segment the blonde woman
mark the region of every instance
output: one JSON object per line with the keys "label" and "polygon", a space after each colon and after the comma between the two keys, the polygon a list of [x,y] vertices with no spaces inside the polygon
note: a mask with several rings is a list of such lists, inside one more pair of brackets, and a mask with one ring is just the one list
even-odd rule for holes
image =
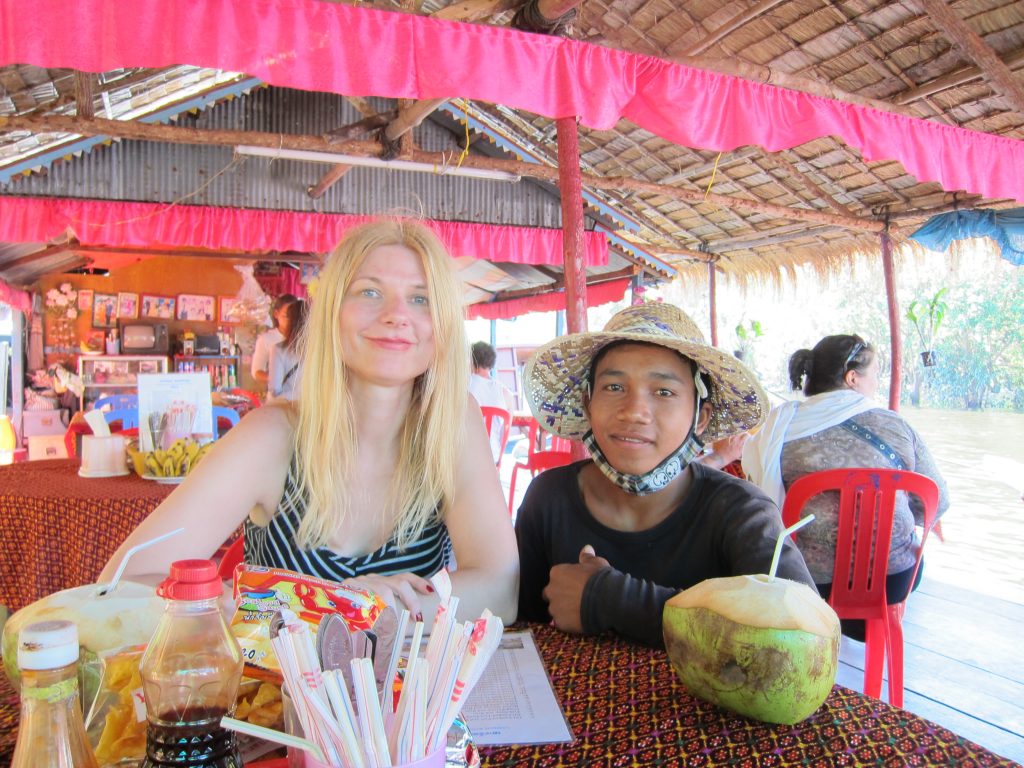
{"label": "blonde woman", "polygon": [[[444,247],[428,229],[415,223],[383,221],[359,227],[347,234],[322,269],[303,335],[303,373],[298,403],[263,407],[249,414],[218,445],[177,490],[129,537],[104,570],[101,579],[109,577],[126,548],[182,525],[187,532],[169,539],[159,551],[133,561],[134,571],[166,573],[171,562],[184,557],[207,557],[245,520],[245,561],[290,569],[340,581],[352,580],[429,619],[437,602],[426,578],[444,566],[457,567],[451,578],[462,616],[475,618],[486,607],[508,622],[515,619],[518,566],[516,546],[479,409],[467,407],[468,363],[460,292]],[[248,518],[254,508],[270,521],[261,527]]]}

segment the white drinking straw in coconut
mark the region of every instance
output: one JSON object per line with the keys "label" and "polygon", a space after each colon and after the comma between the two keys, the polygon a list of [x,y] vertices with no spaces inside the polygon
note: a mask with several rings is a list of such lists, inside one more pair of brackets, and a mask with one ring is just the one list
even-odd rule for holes
{"label": "white drinking straw in coconut", "polygon": [[136,545],[128,550],[123,557],[114,575],[109,583],[105,585],[99,585],[97,589],[96,596],[103,596],[113,591],[122,575],[129,561],[134,555],[140,551],[174,536],[184,531],[185,527],[181,527]]}
{"label": "white drinking straw in coconut", "polygon": [[778,537],[773,556],[768,576],[770,580],[774,580],[780,560],[783,545],[786,538],[793,533],[814,520],[815,516],[811,514],[784,530]]}

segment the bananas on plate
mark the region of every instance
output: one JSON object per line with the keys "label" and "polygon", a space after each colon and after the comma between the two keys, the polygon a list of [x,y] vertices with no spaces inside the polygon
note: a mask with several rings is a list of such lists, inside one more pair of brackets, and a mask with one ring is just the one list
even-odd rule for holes
{"label": "bananas on plate", "polygon": [[138,472],[141,458],[141,467],[144,471],[139,473],[155,477],[180,477],[188,474],[210,448],[212,443],[202,444],[184,439],[179,439],[166,449],[159,449],[149,452],[141,452],[134,457],[137,471]]}

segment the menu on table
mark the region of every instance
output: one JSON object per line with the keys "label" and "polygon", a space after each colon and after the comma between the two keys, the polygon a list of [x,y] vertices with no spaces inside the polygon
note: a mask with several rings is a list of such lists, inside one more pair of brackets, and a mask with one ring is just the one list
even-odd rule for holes
{"label": "menu on table", "polygon": [[572,742],[573,736],[551,684],[531,631],[505,632],[499,647],[463,707],[462,712],[475,744],[479,746],[493,746]]}

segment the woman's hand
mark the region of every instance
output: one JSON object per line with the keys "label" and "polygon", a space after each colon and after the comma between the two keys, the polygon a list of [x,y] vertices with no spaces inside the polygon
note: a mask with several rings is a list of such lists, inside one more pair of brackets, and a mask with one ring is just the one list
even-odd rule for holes
{"label": "woman's hand", "polygon": [[429,581],[410,572],[396,575],[388,576],[376,574],[368,574],[345,580],[343,584],[350,587],[365,589],[376,594],[387,603],[399,610],[403,607],[409,611],[413,621],[423,621],[425,607],[423,597],[435,591]]}

